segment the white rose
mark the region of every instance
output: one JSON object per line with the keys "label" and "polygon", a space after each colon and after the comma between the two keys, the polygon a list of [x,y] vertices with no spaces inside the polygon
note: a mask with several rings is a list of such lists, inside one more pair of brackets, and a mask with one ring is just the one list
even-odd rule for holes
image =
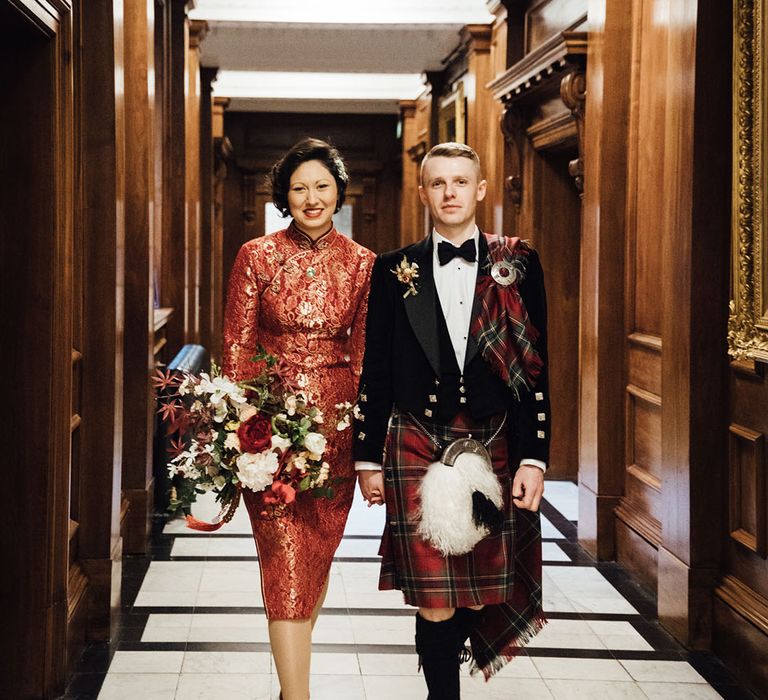
{"label": "white rose", "polygon": [[228,433],[224,442],[224,447],[240,452],[241,451],[241,447],[238,435],[234,432]]}
{"label": "white rose", "polygon": [[237,458],[238,478],[243,485],[255,492],[261,491],[270,486],[273,480],[273,476],[279,465],[278,456],[273,451],[269,450],[257,454],[249,453],[244,453]]}
{"label": "white rose", "polygon": [[240,422],[245,422],[252,417],[258,413],[258,409],[249,405],[247,405],[242,407],[239,411],[239,418]]}
{"label": "white rose", "polygon": [[277,448],[282,452],[286,451],[292,444],[290,439],[283,437],[279,435],[273,435],[271,439],[271,445],[273,449]]}
{"label": "white rose", "polygon": [[326,447],[326,439],[322,434],[314,432],[309,432],[305,437],[303,443],[307,450],[315,455],[322,455]]}
{"label": "white rose", "polygon": [[303,473],[306,471],[307,467],[306,453],[302,453],[294,458],[291,463],[294,468],[301,473]]}

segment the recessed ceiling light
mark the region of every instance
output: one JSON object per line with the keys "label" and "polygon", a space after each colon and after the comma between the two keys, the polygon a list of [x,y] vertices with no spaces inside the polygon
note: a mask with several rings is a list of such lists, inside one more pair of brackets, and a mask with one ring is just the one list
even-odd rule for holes
{"label": "recessed ceiling light", "polygon": [[392,0],[365,3],[358,0],[330,0],[321,3],[316,0],[233,0],[198,0],[196,9],[190,13],[190,17],[216,22],[311,23],[338,24],[449,24],[487,23],[493,20],[485,0]]}
{"label": "recessed ceiling light", "polygon": [[421,74],[324,73],[291,72],[225,71],[220,71],[214,84],[214,93],[218,96],[236,98],[357,100],[389,100],[414,99],[424,88],[424,82]]}

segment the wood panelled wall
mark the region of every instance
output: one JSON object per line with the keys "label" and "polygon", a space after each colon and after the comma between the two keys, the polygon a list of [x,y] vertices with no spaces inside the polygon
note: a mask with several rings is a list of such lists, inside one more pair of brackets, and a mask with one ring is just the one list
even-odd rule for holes
{"label": "wood panelled wall", "polygon": [[[86,641],[109,640],[120,608],[122,553],[145,552],[153,510],[154,397],[148,380],[156,362],[169,360],[185,341],[198,339],[195,323],[185,321],[184,309],[198,303],[192,295],[215,294],[216,279],[187,285],[178,299],[162,280],[176,279],[215,256],[213,238],[204,251],[195,239],[168,255],[168,240],[187,227],[184,211],[202,211],[201,154],[206,145],[213,157],[212,113],[201,108],[202,92],[185,97],[184,84],[199,85],[199,76],[183,73],[198,46],[187,41],[187,3],[180,0],[113,0],[103,3],[32,0],[0,0],[0,57],[15,68],[0,132],[0,260],[3,290],[0,301],[3,341],[0,353],[6,372],[1,418],[12,445],[5,473],[14,486],[1,492],[4,521],[0,595],[2,606],[0,697],[53,698],[63,691],[68,673]],[[198,171],[177,189],[173,172]]]}
{"label": "wood panelled wall", "polygon": [[346,201],[353,205],[354,237],[360,244],[378,252],[398,247],[400,239],[400,147],[397,140],[397,117],[392,115],[356,115],[249,113],[227,112],[225,116],[225,130],[233,151],[226,172],[224,218],[224,277],[228,276],[239,247],[246,241],[264,234],[265,221],[264,206],[272,200],[266,178],[271,167],[291,146],[303,137],[312,136],[328,140],[338,147],[348,164],[351,178]]}

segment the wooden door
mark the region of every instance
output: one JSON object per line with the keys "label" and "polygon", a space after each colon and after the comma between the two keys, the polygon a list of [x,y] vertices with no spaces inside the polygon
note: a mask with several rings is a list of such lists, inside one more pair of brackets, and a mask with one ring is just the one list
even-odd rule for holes
{"label": "wooden door", "polygon": [[0,143],[0,320],[0,365],[3,369],[3,398],[0,416],[8,445],[2,460],[8,486],[1,491],[5,541],[0,599],[3,603],[2,666],[15,672],[0,675],[0,697],[49,697],[64,688],[68,621],[78,607],[70,597],[70,534],[77,529],[70,525],[70,466],[73,425],[73,392],[72,243],[72,169],[71,16],[68,2],[1,2],[0,7],[0,58],[5,66],[15,66],[6,87]]}

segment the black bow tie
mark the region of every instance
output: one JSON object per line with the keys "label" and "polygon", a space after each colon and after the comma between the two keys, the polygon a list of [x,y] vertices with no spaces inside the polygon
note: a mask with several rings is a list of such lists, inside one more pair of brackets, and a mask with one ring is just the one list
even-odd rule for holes
{"label": "black bow tie", "polygon": [[464,242],[461,246],[457,247],[448,242],[442,241],[438,243],[438,258],[441,266],[445,265],[457,256],[464,258],[468,262],[476,262],[476,250],[474,238],[470,238]]}

